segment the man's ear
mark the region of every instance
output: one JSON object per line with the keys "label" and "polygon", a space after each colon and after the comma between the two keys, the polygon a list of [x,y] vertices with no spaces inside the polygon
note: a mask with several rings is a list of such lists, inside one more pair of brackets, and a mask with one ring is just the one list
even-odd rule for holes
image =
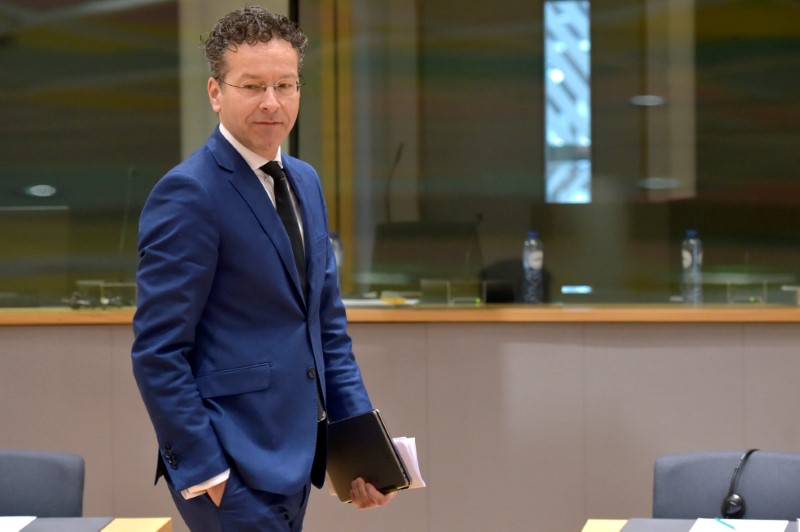
{"label": "man's ear", "polygon": [[215,78],[211,77],[208,80],[207,89],[210,102],[212,109],[215,113],[219,113],[221,107],[219,99],[220,99],[221,88],[219,82]]}

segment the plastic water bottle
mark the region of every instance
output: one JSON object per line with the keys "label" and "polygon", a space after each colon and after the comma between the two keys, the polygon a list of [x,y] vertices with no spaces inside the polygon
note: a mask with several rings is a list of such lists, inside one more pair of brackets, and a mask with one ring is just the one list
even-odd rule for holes
{"label": "plastic water bottle", "polygon": [[682,273],[682,293],[684,303],[692,305],[698,305],[703,302],[702,279],[702,272],[703,250],[702,243],[696,230],[687,230],[681,245]]}
{"label": "plastic water bottle", "polygon": [[523,244],[522,257],[522,263],[524,275],[522,296],[525,303],[532,304],[539,304],[543,302],[543,245],[540,239],[537,231],[529,231],[527,238]]}
{"label": "plastic water bottle", "polygon": [[343,247],[337,232],[331,232],[330,235],[331,244],[334,252],[335,261],[337,266],[337,285],[341,291],[341,273],[343,266],[343,262],[344,258],[343,253]]}

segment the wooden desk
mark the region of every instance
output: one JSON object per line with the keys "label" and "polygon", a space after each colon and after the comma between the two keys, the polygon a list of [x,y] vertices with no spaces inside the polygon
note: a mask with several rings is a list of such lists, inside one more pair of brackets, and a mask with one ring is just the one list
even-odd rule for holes
{"label": "wooden desk", "polygon": [[[800,323],[800,306],[738,306],[734,305],[687,307],[676,305],[651,306],[647,305],[553,305],[533,306],[511,305],[488,305],[471,307],[447,306],[420,306],[376,308],[347,307],[347,314],[349,323]],[[134,309],[128,307],[117,309],[88,309],[50,308],[0,309],[0,326],[65,325],[131,325]]]}
{"label": "wooden desk", "polygon": [[24,523],[16,522],[7,522],[4,526],[12,528],[4,528],[3,518],[0,518],[0,530],[17,530],[23,525],[22,532],[30,531],[41,532],[168,532],[172,532],[172,519],[164,517],[158,518],[121,518],[99,517],[53,518],[43,518],[17,517],[11,516],[5,519],[14,520],[24,519]]}
{"label": "wooden desk", "polygon": [[627,519],[589,519],[583,527],[582,532],[620,532],[627,522]]}

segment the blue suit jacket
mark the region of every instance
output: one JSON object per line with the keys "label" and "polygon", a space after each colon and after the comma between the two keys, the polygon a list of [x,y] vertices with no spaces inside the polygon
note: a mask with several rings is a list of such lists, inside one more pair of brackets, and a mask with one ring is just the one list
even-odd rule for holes
{"label": "blue suit jacket", "polygon": [[281,159],[298,201],[303,219],[308,285],[307,302],[303,297],[288,237],[260,180],[217,128],[203,147],[165,175],[153,189],[140,216],[137,312],[134,318],[133,371],[154,427],[163,463],[175,488],[180,490],[205,481],[234,465],[250,487],[277,493],[296,493],[308,481],[316,445],[318,396],[316,378],[318,373],[329,418],[338,419],[372,409],[346,331],[346,315],[336,285],[335,260],[328,235],[327,212],[318,175],[310,165],[286,155]]}

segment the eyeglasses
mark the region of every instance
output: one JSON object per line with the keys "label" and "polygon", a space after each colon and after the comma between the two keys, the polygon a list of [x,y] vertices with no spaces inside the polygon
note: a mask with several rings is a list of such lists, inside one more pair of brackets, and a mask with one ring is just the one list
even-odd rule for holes
{"label": "eyeglasses", "polygon": [[290,99],[297,96],[300,91],[300,87],[305,84],[303,80],[280,80],[272,84],[260,84],[250,83],[243,85],[236,85],[228,83],[220,78],[215,78],[220,82],[231,87],[242,90],[246,96],[254,98],[263,96],[269,87],[273,88],[276,95],[283,99]]}

